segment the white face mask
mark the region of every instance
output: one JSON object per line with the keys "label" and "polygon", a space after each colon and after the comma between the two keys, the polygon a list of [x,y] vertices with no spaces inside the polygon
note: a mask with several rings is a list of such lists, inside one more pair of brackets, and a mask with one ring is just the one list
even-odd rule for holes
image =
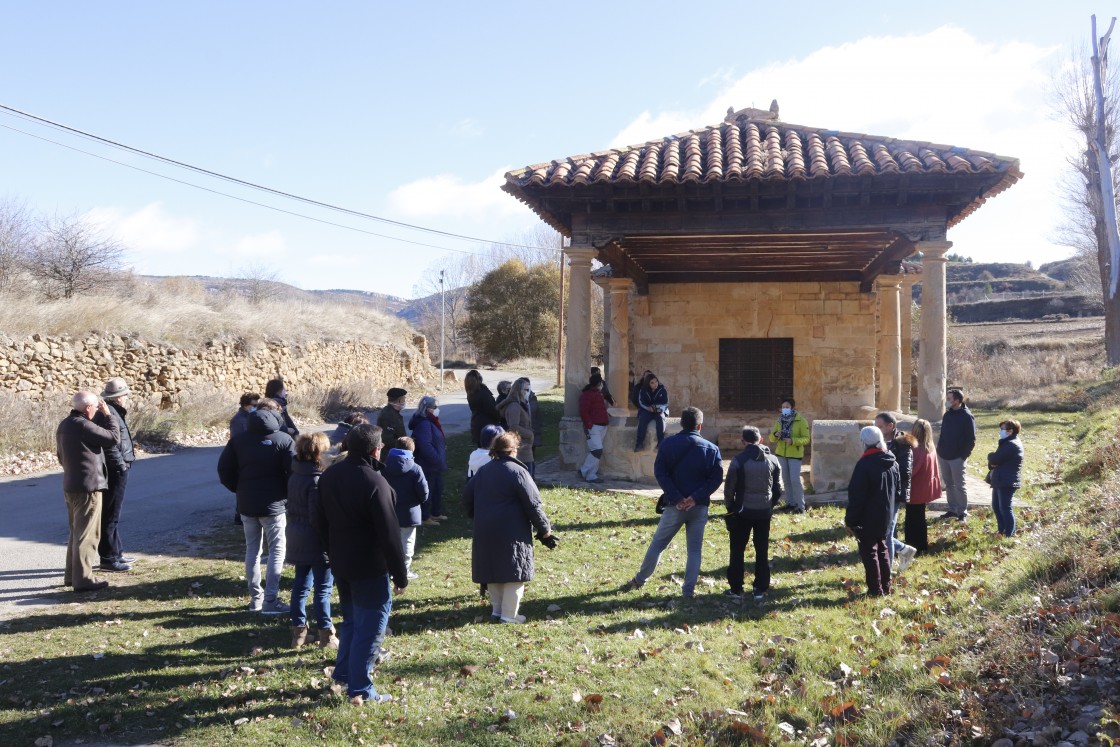
{"label": "white face mask", "polygon": [[432,415],[438,418],[440,410],[440,409],[441,408],[437,407],[431,410]]}
{"label": "white face mask", "polygon": [[1009,434],[1006,430],[1001,428],[999,432],[999,435],[1001,439],[1003,439],[1007,438]]}
{"label": "white face mask", "polygon": [[781,409],[781,414],[786,416],[790,415],[792,411],[791,408],[785,407]]}

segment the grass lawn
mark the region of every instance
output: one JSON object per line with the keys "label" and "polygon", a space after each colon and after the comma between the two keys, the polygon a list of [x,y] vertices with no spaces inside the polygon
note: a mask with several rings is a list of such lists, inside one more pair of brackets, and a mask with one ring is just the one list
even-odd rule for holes
{"label": "grass lawn", "polygon": [[[976,511],[967,523],[931,523],[932,554],[918,559],[886,600],[865,600],[854,540],[844,535],[841,509],[819,508],[804,516],[777,515],[771,532],[775,591],[763,602],[730,603],[724,597],[728,536],[721,520],[708,525],[701,584],[692,603],[679,598],[685,543],[679,535],[644,590],[620,591],[639,565],[657,520],[647,499],[585,490],[547,489],[542,498],[562,543],[555,552],[537,547],[537,578],[528,586],[523,609],[528,625],[491,625],[470,576],[470,529],[458,502],[468,448],[466,436],[452,437],[446,503],[452,521],[421,533],[414,568],[421,575],[395,603],[386,647],[393,655],[377,672],[375,684],[398,699],[388,705],[351,708],[323,670],[334,662],[317,648],[289,651],[287,619],[266,618],[245,611],[241,534],[221,516],[209,530],[210,557],[145,560],[107,594],[0,624],[0,745],[31,745],[50,734],[55,743],[297,744],[730,744],[787,741],[813,745],[919,743],[943,730],[992,741],[962,708],[981,668],[987,609],[999,596],[1002,579],[1025,563],[1021,555],[1064,491],[1034,488],[1039,507],[1019,512],[1022,540],[999,542],[990,511]],[[1046,484],[1058,479],[1054,460],[1072,414],[1022,414],[1030,473]],[[541,398],[546,409],[559,412],[554,393]],[[1001,416],[984,414],[982,424],[990,429]],[[542,452],[556,451],[553,432]],[[281,589],[291,589],[289,568]]]}

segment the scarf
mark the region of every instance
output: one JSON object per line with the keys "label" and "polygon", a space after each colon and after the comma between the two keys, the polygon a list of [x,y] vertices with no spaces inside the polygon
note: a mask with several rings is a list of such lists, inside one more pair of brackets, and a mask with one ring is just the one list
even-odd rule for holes
{"label": "scarf", "polygon": [[442,426],[437,416],[429,413],[428,417],[435,425],[439,429],[442,435],[444,432]]}
{"label": "scarf", "polygon": [[783,439],[792,438],[791,432],[793,423],[798,414],[796,410],[791,409],[790,415],[780,415],[779,419],[780,423],[780,429],[779,438]]}

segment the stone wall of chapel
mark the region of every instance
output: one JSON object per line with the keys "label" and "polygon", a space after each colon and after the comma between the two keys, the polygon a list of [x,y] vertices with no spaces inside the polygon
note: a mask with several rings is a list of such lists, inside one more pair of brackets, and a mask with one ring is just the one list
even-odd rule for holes
{"label": "stone wall of chapel", "polygon": [[648,297],[631,293],[630,346],[633,371],[638,373],[647,368],[655,372],[669,390],[672,413],[675,417],[684,406],[698,406],[721,429],[748,423],[770,426],[779,404],[764,413],[722,413],[718,411],[718,350],[720,338],[794,338],[794,394],[799,409],[809,420],[864,418],[875,405],[876,314],[874,293],[860,293],[857,282],[800,282],[792,283],[718,283],[650,284]]}

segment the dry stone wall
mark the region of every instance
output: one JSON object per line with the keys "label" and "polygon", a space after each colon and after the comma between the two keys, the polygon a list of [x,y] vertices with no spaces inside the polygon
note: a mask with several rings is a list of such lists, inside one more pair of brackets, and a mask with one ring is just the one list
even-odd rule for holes
{"label": "dry stone wall", "polygon": [[355,381],[372,380],[380,389],[400,384],[414,389],[438,381],[438,371],[430,365],[426,340],[419,334],[390,343],[374,344],[359,341],[290,343],[275,341],[252,343],[214,341],[195,347],[184,347],[123,336],[90,336],[83,339],[38,335],[17,339],[0,335],[0,387],[37,400],[86,388],[99,390],[105,380],[116,375],[125,378],[134,392],[146,399],[158,399],[162,407],[175,407],[186,392],[201,385],[224,390],[236,395],[248,390],[263,393],[266,381],[281,375],[291,389],[345,385]]}

